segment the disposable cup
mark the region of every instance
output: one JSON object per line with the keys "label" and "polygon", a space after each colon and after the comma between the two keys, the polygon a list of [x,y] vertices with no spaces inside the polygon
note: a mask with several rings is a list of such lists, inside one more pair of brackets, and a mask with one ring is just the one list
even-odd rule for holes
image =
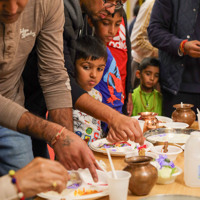
{"label": "disposable cup", "polygon": [[125,171],[116,170],[117,179],[114,178],[112,174],[112,171],[108,172],[108,181],[109,195],[109,199],[112,200],[125,200],[127,199],[128,191],[129,182],[131,175],[129,172]]}

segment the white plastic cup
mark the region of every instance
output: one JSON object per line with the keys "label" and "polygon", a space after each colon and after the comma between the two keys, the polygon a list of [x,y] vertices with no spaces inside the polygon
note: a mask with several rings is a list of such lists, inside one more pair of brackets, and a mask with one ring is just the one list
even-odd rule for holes
{"label": "white plastic cup", "polygon": [[131,175],[129,172],[120,170],[116,170],[117,179],[114,178],[112,174],[112,171],[108,172],[108,181],[109,195],[109,199],[112,200],[127,200],[128,191],[129,183],[129,182]]}
{"label": "white plastic cup", "polygon": [[196,131],[192,132],[190,137],[187,141],[185,145],[184,158],[184,180],[186,185],[190,187],[200,187],[200,153],[199,155],[200,149],[200,131]]}

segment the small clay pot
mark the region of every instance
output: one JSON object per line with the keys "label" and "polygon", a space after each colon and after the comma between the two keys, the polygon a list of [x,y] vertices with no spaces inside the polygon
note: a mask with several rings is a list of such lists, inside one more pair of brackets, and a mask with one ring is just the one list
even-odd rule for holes
{"label": "small clay pot", "polygon": [[126,160],[124,161],[129,164],[123,169],[131,173],[131,176],[129,184],[129,190],[134,194],[140,196],[147,195],[151,190],[155,184],[157,180],[158,176],[158,174],[157,170],[154,166],[150,164],[150,162],[152,159],[151,157],[145,156],[135,156],[124,159]]}
{"label": "small clay pot", "polygon": [[191,109],[194,105],[190,104],[175,104],[173,107],[177,109],[172,113],[172,120],[176,122],[182,122],[186,123],[190,126],[192,125],[196,118],[195,112]]}

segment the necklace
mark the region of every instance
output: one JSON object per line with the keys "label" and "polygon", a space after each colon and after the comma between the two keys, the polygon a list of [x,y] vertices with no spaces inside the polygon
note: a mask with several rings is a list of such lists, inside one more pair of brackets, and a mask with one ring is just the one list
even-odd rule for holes
{"label": "necklace", "polygon": [[152,92],[149,96],[147,100],[145,93],[144,96],[146,104],[145,106],[142,96],[142,92],[140,90],[140,97],[142,104],[145,109],[145,110],[150,112],[154,109],[155,105],[155,93],[153,93],[154,99],[153,100],[153,104],[152,108],[149,108],[149,103],[148,102],[152,94]]}

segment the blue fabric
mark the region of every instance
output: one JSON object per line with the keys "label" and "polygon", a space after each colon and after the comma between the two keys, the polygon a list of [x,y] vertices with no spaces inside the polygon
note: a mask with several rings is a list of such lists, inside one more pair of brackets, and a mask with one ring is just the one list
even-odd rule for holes
{"label": "blue fabric", "polygon": [[[101,80],[97,86],[95,86],[95,90],[96,88],[102,95],[102,102],[105,104],[122,113],[122,110],[124,99],[122,92],[122,86],[121,79],[118,67],[117,68],[116,62],[109,49],[107,48],[108,57],[105,69]],[[105,134],[106,132],[107,134],[107,124],[103,122],[102,123],[102,128]]]}
{"label": "blue fabric", "polygon": [[[199,78],[197,78],[197,74],[200,74],[199,59],[193,59],[193,64],[188,60],[189,56],[185,56],[181,57],[178,55],[178,51],[181,41],[185,39],[191,40],[195,40],[194,34],[194,30],[199,31],[196,28],[197,17],[199,12],[199,8],[200,0],[156,0],[151,15],[150,23],[148,29],[148,34],[150,42],[156,47],[159,48],[159,57],[161,61],[160,74],[160,80],[162,89],[166,90],[174,94],[178,94],[178,91],[199,93],[200,91],[199,82],[200,84]],[[191,70],[191,63],[193,68]],[[190,72],[188,75],[188,71]]]}
{"label": "blue fabric", "polygon": [[7,174],[10,169],[17,170],[23,167],[29,163],[33,158],[32,145],[31,138],[18,132],[5,128],[0,126],[0,176]]}

